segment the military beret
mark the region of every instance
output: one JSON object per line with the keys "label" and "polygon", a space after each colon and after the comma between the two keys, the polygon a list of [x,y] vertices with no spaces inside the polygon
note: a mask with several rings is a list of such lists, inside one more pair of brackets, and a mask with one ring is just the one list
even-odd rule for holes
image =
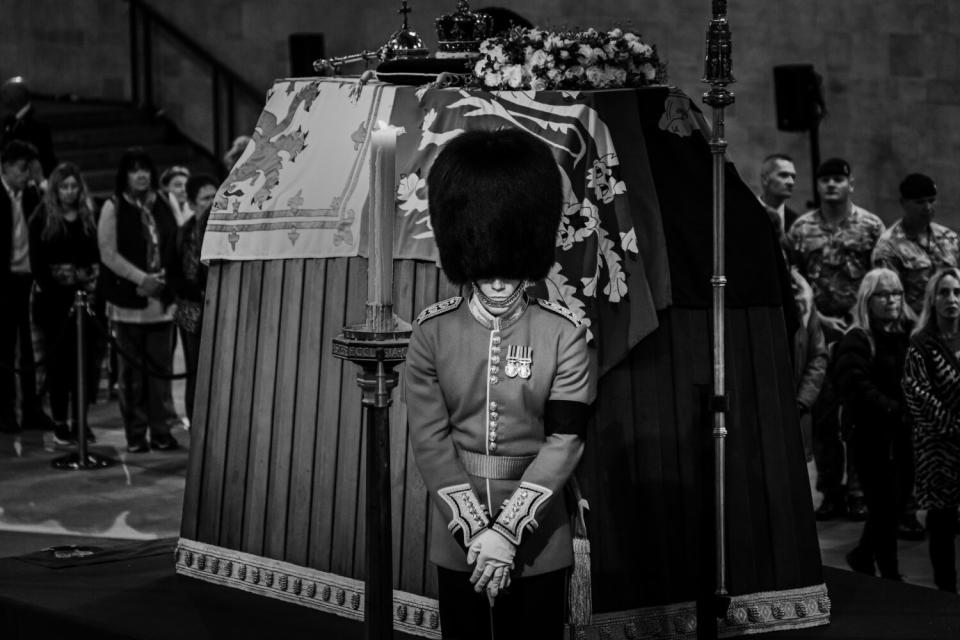
{"label": "military beret", "polygon": [[851,169],[848,162],[840,158],[831,158],[822,162],[817,169],[816,174],[816,178],[841,175],[847,177],[851,176]]}
{"label": "military beret", "polygon": [[937,188],[933,179],[923,174],[917,173],[911,173],[904,178],[899,187],[901,198],[906,200],[919,199],[937,196]]}

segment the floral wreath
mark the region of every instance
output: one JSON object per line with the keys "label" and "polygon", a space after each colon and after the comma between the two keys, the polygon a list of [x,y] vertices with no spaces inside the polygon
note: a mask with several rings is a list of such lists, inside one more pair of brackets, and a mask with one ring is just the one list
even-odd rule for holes
{"label": "floral wreath", "polygon": [[584,31],[548,31],[534,28],[528,29],[514,28],[505,35],[484,40],[479,47],[480,57],[474,65],[474,85],[487,89],[514,90],[564,90],[638,87],[664,83],[666,79],[665,64],[660,61],[655,46],[644,43],[636,33],[616,28],[604,33],[591,28]]}

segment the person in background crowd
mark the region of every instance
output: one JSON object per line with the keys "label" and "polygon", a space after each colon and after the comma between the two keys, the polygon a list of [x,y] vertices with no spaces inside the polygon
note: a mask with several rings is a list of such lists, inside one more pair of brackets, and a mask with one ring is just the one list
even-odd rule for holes
{"label": "person in background crowd", "polygon": [[813,299],[812,289],[795,268],[790,268],[790,274],[799,327],[794,337],[794,366],[797,408],[806,457],[809,461],[813,456],[812,429],[811,411],[820,392],[826,372],[828,357],[823,333]]}
{"label": "person in background crowd", "polygon": [[772,154],[764,158],[761,167],[760,179],[761,189],[760,200],[774,224],[778,236],[789,230],[799,214],[788,206],[787,201],[792,197],[797,175],[793,160],[790,156],[783,154]]}
{"label": "person in background crowd", "polygon": [[150,449],[171,450],[179,447],[171,433],[170,380],[150,373],[169,375],[172,370],[174,332],[171,304],[173,298],[166,284],[162,258],[175,240],[176,221],[168,203],[157,192],[157,175],[152,160],[142,148],[130,148],[122,156],[116,179],[115,195],[103,204],[98,227],[99,248],[103,267],[100,276],[100,289],[108,304],[107,309],[121,353],[119,359],[119,399],[130,453],[143,453]]}
{"label": "person in background crowd", "polygon": [[903,390],[912,420],[916,470],[916,494],[920,507],[928,510],[926,523],[929,539],[929,552],[937,589],[957,593],[957,581],[955,541],[958,507],[960,503],[960,269],[950,267],[937,272],[928,281],[920,317],[907,353],[903,381]]}
{"label": "person in background crowd", "polygon": [[[76,355],[76,326],[72,319],[71,311],[77,290],[94,293],[99,269],[96,223],[85,183],[77,166],[71,163],[61,163],[50,173],[48,189],[41,203],[29,220],[31,266],[37,286],[33,301],[34,320],[43,335],[48,360],[47,379],[51,411],[55,425],[54,440],[59,444],[69,444],[76,441],[77,405],[74,397],[73,427],[68,425],[69,401],[77,382]],[[95,331],[88,327],[83,340],[86,346],[86,378],[90,384],[97,380],[99,361],[96,357],[97,343]],[[89,395],[80,405],[85,414],[89,401]],[[87,438],[93,441],[93,433],[88,431]]]}
{"label": "person in background crowd", "polygon": [[[57,163],[53,148],[52,138],[49,127],[36,117],[27,85],[22,77],[18,76],[9,79],[0,86],[0,116],[2,120],[0,131],[0,149],[12,140],[18,140],[32,144],[37,151],[37,157],[31,162],[32,176],[40,186],[44,177],[49,175]],[[39,171],[35,168],[39,165]]]}
{"label": "person in background crowd", "polygon": [[[817,187],[822,207],[800,216],[788,230],[788,243],[802,274],[814,290],[814,297],[829,353],[851,323],[851,313],[862,277],[870,270],[872,250],[884,229],[882,221],[874,214],[852,204],[853,181],[850,166],[844,159],[832,158],[823,162],[817,169]],[[829,372],[813,410],[814,453],[818,472],[818,489],[824,493],[824,499],[817,511],[817,519],[826,520],[848,513],[856,519],[866,518],[866,509],[856,487],[854,468],[848,464],[848,488],[843,488],[844,450],[840,435],[839,404]]]}
{"label": "person in background crowd", "polygon": [[428,178],[431,217],[443,268],[450,281],[473,287],[467,301],[459,296],[426,308],[415,322],[406,361],[404,386],[412,451],[435,507],[429,539],[430,559],[437,567],[441,627],[445,638],[562,638],[566,605],[566,573],[573,561],[571,532],[562,492],[583,451],[586,424],[595,391],[584,325],[564,306],[525,296],[525,282],[543,278],[554,262],[554,245],[562,202],[561,178],[551,151],[544,143],[519,130],[469,131],[446,143],[433,165]]}
{"label": "person in background crowd", "polygon": [[[36,387],[35,364],[30,318],[30,297],[33,284],[33,275],[31,271],[28,217],[40,202],[41,194],[30,185],[31,165],[37,158],[37,151],[31,144],[14,139],[0,150],[0,218],[0,299],[4,306],[0,319],[0,432],[19,433],[22,427],[50,430],[54,428],[53,422],[43,411]],[[19,367],[21,421],[16,420],[17,389],[16,367]],[[19,346],[19,360],[15,362]]]}
{"label": "person in background crowd", "polygon": [[189,206],[195,212],[178,231],[174,251],[168,254],[166,271],[169,285],[175,297],[176,307],[174,318],[179,329],[188,373],[185,397],[187,418],[192,421],[196,379],[196,369],[198,365],[203,303],[208,269],[200,260],[203,237],[218,184],[210,175],[196,175],[187,180],[186,190]]}
{"label": "person in background crowd", "polygon": [[[921,313],[926,285],[931,275],[939,268],[960,266],[960,240],[955,232],[933,221],[937,197],[937,188],[933,179],[923,174],[913,173],[906,176],[899,187],[903,217],[888,228],[878,241],[872,255],[873,265],[890,268],[898,273],[904,285],[906,300],[915,313]],[[911,499],[901,518],[899,534],[903,539],[923,539],[924,529],[917,520],[915,500]]]}
{"label": "person in background crowd", "polygon": [[227,173],[231,171],[238,161],[246,149],[251,140],[250,136],[242,135],[234,139],[230,148],[224,154],[222,160]]}
{"label": "person in background crowd", "polygon": [[165,170],[160,176],[160,192],[166,198],[175,217],[178,226],[182,226],[192,213],[187,203],[186,184],[191,172],[184,166],[173,166]]}
{"label": "person in background crowd", "polygon": [[883,578],[901,581],[897,553],[897,534],[898,518],[912,492],[913,480],[913,451],[901,384],[910,331],[914,324],[914,313],[905,303],[902,284],[895,271],[879,267],[867,273],[860,285],[854,310],[852,327],[841,340],[836,350],[835,377],[845,416],[851,427],[851,450],[864,492],[868,513],[858,545],[846,555],[847,563],[856,571],[874,576],[878,568]]}
{"label": "person in background crowd", "polygon": [[937,188],[933,179],[923,174],[913,173],[906,176],[899,187],[903,217],[892,225],[881,235],[873,252],[872,259],[874,266],[883,266],[893,270],[899,274],[904,285],[907,302],[916,314],[921,312],[926,284],[932,274],[940,268],[960,266],[960,240],[954,231],[933,221],[937,198]]}

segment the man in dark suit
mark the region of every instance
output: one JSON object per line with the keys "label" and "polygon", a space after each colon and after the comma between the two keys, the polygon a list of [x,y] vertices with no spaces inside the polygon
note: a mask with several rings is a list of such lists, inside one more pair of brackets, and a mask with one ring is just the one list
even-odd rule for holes
{"label": "man in dark suit", "polygon": [[796,211],[786,205],[787,200],[792,197],[797,175],[794,163],[791,157],[784,154],[773,154],[766,157],[763,161],[760,174],[761,188],[760,200],[766,209],[780,236],[787,231],[799,215]]}
{"label": "man in dark suit", "polygon": [[48,176],[57,163],[53,148],[52,138],[49,127],[37,119],[29,95],[29,90],[22,77],[17,76],[6,81],[0,87],[0,115],[3,119],[0,134],[0,149],[13,140],[19,140],[32,144],[37,151],[39,163],[44,178]]}
{"label": "man in dark suit", "polygon": [[[40,202],[40,193],[29,184],[31,173],[30,165],[37,159],[37,151],[32,145],[15,139],[0,150],[0,275],[0,295],[4,308],[0,316],[0,432],[17,433],[22,428],[16,417],[16,386],[15,367],[19,367],[21,419],[26,426],[43,429],[54,427],[51,419],[43,413],[36,388],[35,367],[31,333],[29,306],[33,278],[30,267],[27,219]],[[19,363],[14,363],[19,341]]]}

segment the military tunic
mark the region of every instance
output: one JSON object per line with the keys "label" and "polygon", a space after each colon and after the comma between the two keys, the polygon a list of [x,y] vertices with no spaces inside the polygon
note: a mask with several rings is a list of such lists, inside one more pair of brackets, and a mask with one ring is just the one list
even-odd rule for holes
{"label": "military tunic", "polygon": [[789,244],[799,257],[801,272],[813,289],[816,306],[821,313],[827,316],[842,318],[852,309],[861,280],[871,267],[871,253],[884,229],[882,221],[873,213],[854,205],[849,215],[836,224],[827,221],[820,210],[811,211],[799,217],[790,228],[788,235]]}
{"label": "military tunic", "polygon": [[466,301],[458,297],[443,301],[423,311],[414,326],[405,367],[404,390],[412,451],[436,510],[429,536],[429,559],[438,566],[457,571],[468,571],[465,548],[488,527],[494,529],[518,546],[515,565],[517,574],[531,576],[564,568],[572,563],[572,542],[562,489],[579,461],[583,447],[583,428],[595,391],[585,329],[569,310],[547,301],[524,298],[518,308],[500,317],[489,316],[475,299]]}
{"label": "military tunic", "polygon": [[936,271],[945,267],[955,267],[960,265],[960,243],[957,233],[942,225],[931,222],[928,231],[928,241],[923,245],[916,239],[908,237],[902,226],[902,221],[897,221],[881,235],[873,252],[872,259],[874,266],[892,269],[899,274],[908,304],[917,313],[921,312],[927,281]]}

